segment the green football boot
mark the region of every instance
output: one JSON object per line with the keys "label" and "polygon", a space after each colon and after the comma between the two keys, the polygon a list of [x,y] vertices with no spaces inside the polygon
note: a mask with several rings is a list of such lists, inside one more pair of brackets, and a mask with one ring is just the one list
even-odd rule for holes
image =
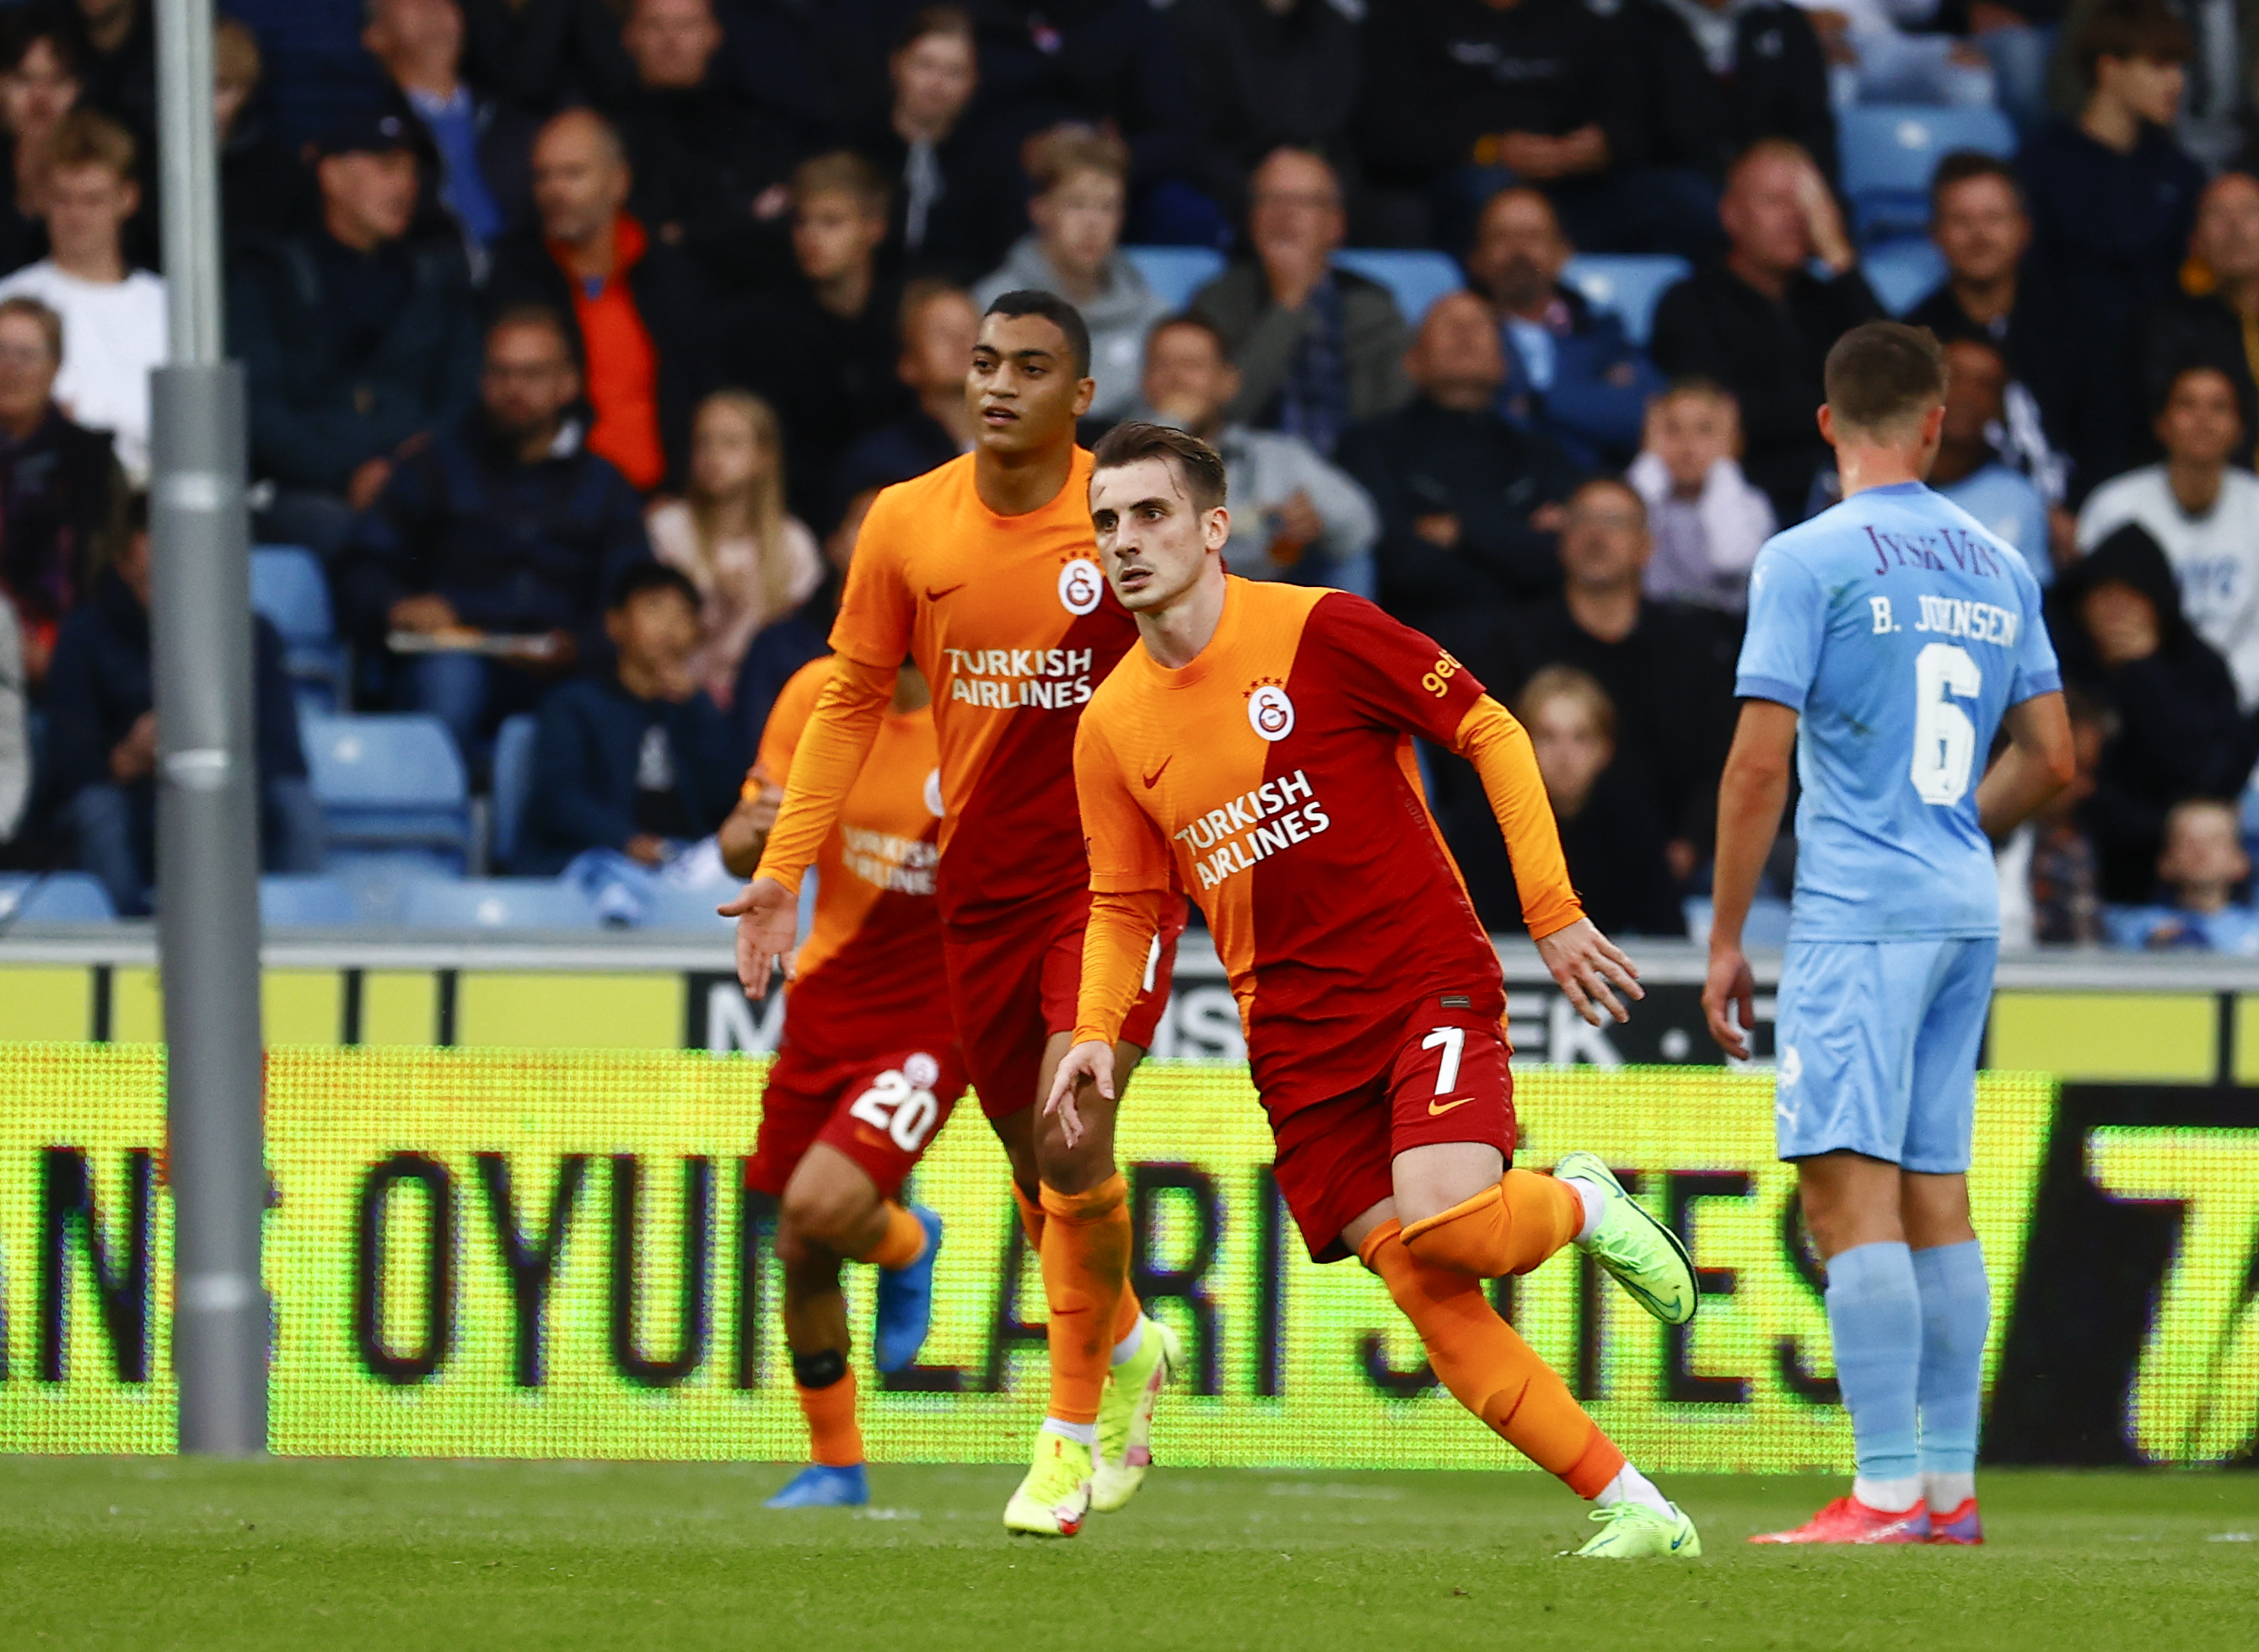
{"label": "green football boot", "polygon": [[1640,1206],[1624,1189],[1602,1159],[1589,1151],[1567,1154],[1552,1169],[1556,1178],[1593,1183],[1606,1195],[1603,1211],[1590,1236],[1576,1243],[1595,1258],[1647,1312],[1665,1324],[1684,1325],[1693,1318],[1700,1300],[1699,1283],[1692,1260],[1678,1235]]}
{"label": "green football boot", "polygon": [[1701,1556],[1700,1540],[1692,1521],[1673,1504],[1667,1518],[1643,1505],[1628,1501],[1595,1511],[1588,1517],[1603,1528],[1572,1555],[1578,1558],[1633,1559],[1653,1557],[1693,1558]]}

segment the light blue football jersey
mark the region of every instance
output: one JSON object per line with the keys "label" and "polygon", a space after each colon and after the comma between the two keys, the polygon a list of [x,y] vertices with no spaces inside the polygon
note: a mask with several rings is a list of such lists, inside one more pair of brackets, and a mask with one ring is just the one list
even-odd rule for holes
{"label": "light blue football jersey", "polygon": [[1753,567],[1747,632],[1737,670],[1736,694],[1780,702],[1799,712],[1798,854],[1790,932],[1797,939],[1865,941],[1997,936],[1999,899],[1991,845],[1978,826],[1976,789],[2006,709],[2062,686],[2056,660],[2042,620],[2040,590],[2024,559],[1958,507],[1918,482],[1867,489],[1767,542]]}

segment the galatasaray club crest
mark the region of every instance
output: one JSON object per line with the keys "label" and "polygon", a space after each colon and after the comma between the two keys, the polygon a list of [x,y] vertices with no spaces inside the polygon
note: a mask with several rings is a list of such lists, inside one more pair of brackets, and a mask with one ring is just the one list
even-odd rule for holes
{"label": "galatasaray club crest", "polygon": [[1264,741],[1277,742],[1292,732],[1296,723],[1294,705],[1282,685],[1274,680],[1266,679],[1259,680],[1248,693],[1248,716],[1251,728]]}
{"label": "galatasaray club crest", "polygon": [[1058,583],[1058,593],[1062,605],[1070,614],[1079,616],[1088,616],[1100,605],[1104,589],[1103,575],[1097,564],[1087,559],[1076,559],[1067,562],[1061,567]]}

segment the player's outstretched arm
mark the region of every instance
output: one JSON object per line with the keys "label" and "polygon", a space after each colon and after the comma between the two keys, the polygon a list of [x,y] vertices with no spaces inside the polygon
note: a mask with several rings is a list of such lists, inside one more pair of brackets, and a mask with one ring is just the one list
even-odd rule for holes
{"label": "player's outstretched arm", "polygon": [[[1754,979],[1742,948],[1742,930],[1765,860],[1771,853],[1786,802],[1799,718],[1796,709],[1771,700],[1745,700],[1720,787],[1709,966],[1702,1000],[1712,1037],[1730,1055],[1740,1060],[1749,1057],[1747,1032],[1754,1022]],[[1729,1008],[1738,1013],[1738,1025],[1728,1015]]]}
{"label": "player's outstretched arm", "polygon": [[2075,747],[2063,693],[2041,694],[2006,709],[2002,720],[2011,744],[1984,776],[1977,792],[1979,822],[1987,836],[1998,843],[2070,782],[2076,776]]}
{"label": "player's outstretched arm", "polygon": [[1524,920],[1547,967],[1578,1013],[1591,1025],[1628,1021],[1628,1011],[1616,993],[1635,1000],[1644,996],[1633,962],[1584,915],[1570,881],[1556,822],[1526,730],[1500,705],[1486,694],[1477,699],[1459,725],[1454,748],[1475,766],[1506,843],[1521,896]]}
{"label": "player's outstretched arm", "polygon": [[841,808],[875,739],[896,682],[898,666],[876,666],[841,655],[811,714],[794,753],[786,791],[752,879],[737,900],[718,908],[720,915],[738,919],[737,950],[740,983],[752,998],[764,996],[774,964],[789,955],[796,934],[797,894],[802,875],[836,826]]}

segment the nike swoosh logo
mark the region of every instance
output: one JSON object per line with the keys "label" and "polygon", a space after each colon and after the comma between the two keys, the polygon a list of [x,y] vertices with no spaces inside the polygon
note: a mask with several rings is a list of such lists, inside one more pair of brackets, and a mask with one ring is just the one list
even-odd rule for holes
{"label": "nike swoosh logo", "polygon": [[1141,776],[1145,789],[1152,789],[1174,758],[1172,752],[1160,766],[1150,774]]}
{"label": "nike swoosh logo", "polygon": [[958,590],[965,588],[966,581],[958,584],[937,589],[930,586],[925,589],[925,599],[930,602],[937,602]]}
{"label": "nike swoosh logo", "polygon": [[1671,1545],[1671,1549],[1674,1553],[1683,1547],[1685,1539],[1682,1536],[1674,1536]]}
{"label": "nike swoosh logo", "polygon": [[1470,1097],[1458,1098],[1445,1103],[1439,1104],[1432,1100],[1428,1104],[1428,1111],[1431,1116],[1439,1116],[1466,1104],[1475,1098]]}

